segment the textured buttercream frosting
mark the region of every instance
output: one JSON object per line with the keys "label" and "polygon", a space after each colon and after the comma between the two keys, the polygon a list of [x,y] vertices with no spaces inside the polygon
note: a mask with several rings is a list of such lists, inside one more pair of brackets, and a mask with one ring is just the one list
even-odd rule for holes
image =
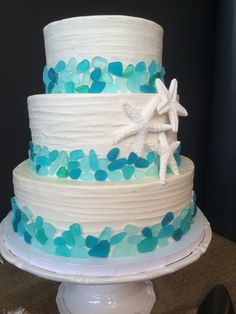
{"label": "textured buttercream frosting", "polygon": [[47,66],[51,67],[55,66],[57,62],[61,60],[67,61],[74,56],[77,60],[90,59],[100,55],[110,61],[119,61],[126,65],[130,64],[135,64],[141,60],[147,63],[155,59],[158,64],[162,62],[162,52],[163,30],[158,24],[148,20],[140,18],[125,16],[91,16],[70,18],[54,22],[47,25],[44,29],[45,46]]}

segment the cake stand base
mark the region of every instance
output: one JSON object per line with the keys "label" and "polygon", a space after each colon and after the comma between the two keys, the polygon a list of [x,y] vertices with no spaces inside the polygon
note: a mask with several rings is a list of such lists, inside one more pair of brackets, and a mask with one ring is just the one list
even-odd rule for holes
{"label": "cake stand base", "polygon": [[188,233],[178,242],[174,242],[166,247],[161,248],[151,253],[142,254],[138,256],[126,258],[90,259],[81,260],[48,255],[25,243],[24,240],[15,233],[11,225],[11,214],[8,215],[0,225],[0,251],[5,259],[19,268],[41,277],[52,280],[62,282],[59,288],[58,294],[56,300],[60,314],[116,314],[120,313],[125,314],[149,314],[156,300],[152,284],[149,279],[159,277],[176,271],[196,261],[207,249],[212,235],[210,225],[200,210],[198,210],[194,223]]}
{"label": "cake stand base", "polygon": [[133,283],[126,283],[102,285],[85,285],[66,283],[62,283],[59,288],[56,300],[60,314],[67,314],[69,313],[74,314],[121,314],[149,314],[154,306],[156,299],[152,283],[151,281],[147,280]]}

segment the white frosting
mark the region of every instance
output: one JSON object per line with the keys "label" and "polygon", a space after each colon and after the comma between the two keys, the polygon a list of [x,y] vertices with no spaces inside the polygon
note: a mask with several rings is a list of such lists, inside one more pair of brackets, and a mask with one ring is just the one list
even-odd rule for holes
{"label": "white frosting", "polygon": [[44,29],[45,46],[47,66],[52,68],[60,60],[68,61],[72,57],[76,57],[78,61],[85,59],[91,59],[96,56],[100,56],[106,58],[109,62],[116,61],[121,61],[123,65],[134,64],[140,61],[144,61],[148,63],[155,59],[158,63],[162,63],[162,52],[163,30],[158,24],[148,20],[140,18],[125,16],[105,16],[95,16],[77,17],[58,21],[48,24]]}
{"label": "white frosting", "polygon": [[[124,128],[130,125],[131,121],[124,111],[123,105],[127,103],[135,107],[141,112],[154,97],[159,98],[158,94],[134,94],[130,95],[98,94],[85,94],[81,95],[75,94],[55,94],[53,95],[36,95],[28,97],[28,106],[32,139],[33,143],[55,149],[70,151],[74,149],[82,149],[86,152],[93,148],[100,156],[105,156],[110,149],[115,146],[120,148],[121,154],[126,155],[131,151],[135,151],[136,147],[135,135],[127,138],[120,143],[114,144],[114,140],[118,133]],[[154,118],[155,122],[164,123],[168,123],[168,114],[159,116],[155,110]],[[149,133],[145,142],[155,142],[157,134],[153,133]],[[176,139],[176,133],[168,130],[167,137],[170,142]],[[144,151],[149,150],[145,144]]]}
{"label": "white frosting", "polygon": [[120,231],[128,224],[134,224],[141,227],[153,225],[161,221],[163,217],[168,211],[172,211],[174,214],[178,215],[181,209],[188,206],[191,202],[194,166],[191,160],[183,156],[179,176],[168,175],[166,185],[162,185],[158,178],[119,183],[107,182],[100,183],[96,182],[88,183],[75,182],[37,176],[30,170],[29,161],[22,162],[13,172],[14,189],[17,203],[20,207],[27,206],[31,209],[35,216],[40,215],[47,221],[51,223],[60,230],[65,230],[72,224],[76,222],[80,222],[85,233],[92,233],[96,234],[100,232],[102,228],[109,226],[115,231]]}

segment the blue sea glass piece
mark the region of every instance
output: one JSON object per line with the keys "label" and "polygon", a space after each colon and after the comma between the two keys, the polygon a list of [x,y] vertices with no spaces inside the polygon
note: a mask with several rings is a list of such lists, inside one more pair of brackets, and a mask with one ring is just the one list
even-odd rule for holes
{"label": "blue sea glass piece", "polygon": [[174,219],[174,215],[173,212],[168,212],[164,217],[162,220],[161,224],[163,225],[161,226],[165,226],[167,225]]}
{"label": "blue sea glass piece", "polygon": [[39,229],[43,227],[44,221],[42,217],[40,216],[38,216],[36,217],[35,226],[38,230]]}
{"label": "blue sea glass piece", "polygon": [[149,84],[145,84],[140,86],[140,91],[144,93],[156,93],[157,91],[157,90],[155,86],[147,85]]}
{"label": "blue sea glass piece", "polygon": [[150,76],[152,76],[156,73],[157,69],[157,64],[155,60],[152,60],[152,61],[148,68]]}
{"label": "blue sea glass piece", "polygon": [[100,68],[96,68],[94,71],[93,70],[90,76],[90,77],[94,82],[98,82],[101,76],[101,69]]}
{"label": "blue sea glass piece", "polygon": [[100,241],[97,245],[90,250],[89,250],[88,254],[91,256],[95,257],[104,258],[108,257],[110,250],[110,245],[108,241],[106,240],[102,241]]}
{"label": "blue sea glass piece", "polygon": [[81,150],[74,150],[70,152],[70,157],[69,157],[71,161],[77,160],[83,157],[84,155],[83,151]]}
{"label": "blue sea glass piece", "polygon": [[74,161],[69,161],[68,164],[68,172],[70,172],[70,171],[75,169],[79,167],[79,162],[76,160],[72,160]]}
{"label": "blue sea glass piece", "polygon": [[127,163],[127,159],[125,158],[122,158],[114,160],[108,165],[108,169],[111,171],[115,170],[120,169]]}
{"label": "blue sea glass piece", "polygon": [[105,82],[93,82],[90,88],[89,92],[92,93],[101,93],[105,87],[106,83],[105,85]]}
{"label": "blue sea glass piece", "polygon": [[89,248],[93,248],[97,245],[99,241],[97,237],[90,235],[89,234],[86,238],[86,246]]}
{"label": "blue sea glass piece", "polygon": [[135,163],[135,167],[140,168],[146,168],[150,165],[149,164],[148,160],[145,159],[141,157],[139,157],[136,161]]}
{"label": "blue sea glass piece", "polygon": [[54,150],[49,153],[49,158],[50,162],[54,162],[58,157],[59,153],[58,150]]}
{"label": "blue sea glass piece", "polygon": [[67,244],[71,246],[74,246],[75,244],[75,240],[71,231],[64,231],[61,236],[65,241],[66,243]]}
{"label": "blue sea glass piece", "polygon": [[41,243],[43,245],[47,242],[48,238],[45,233],[44,229],[42,228],[38,230],[36,234],[36,238],[40,244]]}
{"label": "blue sea glass piece", "polygon": [[132,166],[127,165],[122,168],[123,175],[126,180],[130,180],[135,170],[136,169]]}
{"label": "blue sea glass piece", "polygon": [[120,149],[118,148],[114,148],[110,150],[107,154],[107,159],[111,161],[116,160],[116,159],[118,156],[120,152]]}
{"label": "blue sea glass piece", "polygon": [[83,73],[89,70],[90,66],[90,62],[86,59],[85,59],[79,63],[78,64],[76,68],[76,71],[79,73]]}
{"label": "blue sea glass piece", "polygon": [[75,90],[74,83],[75,82],[70,81],[65,83],[66,93],[74,93],[74,88]]}
{"label": "blue sea glass piece", "polygon": [[174,232],[174,228],[173,225],[168,225],[164,227],[160,230],[158,237],[159,238],[171,237],[172,236]]}
{"label": "blue sea glass piece", "polygon": [[106,70],[102,72],[101,79],[103,81],[106,83],[111,84],[113,81],[113,79],[110,73],[108,73],[110,72]]}
{"label": "blue sea glass piece", "polygon": [[146,227],[142,229],[142,233],[144,237],[148,238],[152,238],[153,236],[151,228],[147,227]]}
{"label": "blue sea glass piece", "polygon": [[158,239],[156,238],[147,238],[145,239],[144,239],[139,243],[137,247],[138,247],[138,251],[141,253],[145,253],[154,251],[156,248],[158,243]]}
{"label": "blue sea glass piece", "polygon": [[81,236],[81,229],[80,224],[76,223],[74,224],[72,224],[69,228],[73,235],[76,236]]}
{"label": "blue sea glass piece", "polygon": [[65,62],[62,60],[58,62],[54,68],[54,69],[56,73],[62,72],[65,68]]}
{"label": "blue sea glass piece", "polygon": [[44,223],[43,229],[44,227],[45,235],[49,238],[53,238],[53,236],[54,236],[56,232],[56,228],[50,223],[46,222],[48,223]]}
{"label": "blue sea glass piece", "polygon": [[31,244],[32,237],[26,230],[24,234],[24,239],[26,243]]}
{"label": "blue sea glass piece", "polygon": [[127,242],[133,245],[136,245],[143,240],[143,236],[139,234],[137,235],[132,235],[127,238]]}
{"label": "blue sea glass piece", "polygon": [[56,254],[60,256],[66,257],[70,257],[71,255],[70,250],[65,246],[57,246],[56,249]]}
{"label": "blue sea glass piece", "polygon": [[60,237],[56,237],[54,240],[54,244],[58,246],[64,246],[66,242],[65,241],[62,237],[58,236]]}
{"label": "blue sea glass piece", "polygon": [[134,66],[131,64],[129,64],[125,70],[123,74],[124,79],[125,78],[128,78],[132,76],[133,76],[134,72]]}
{"label": "blue sea glass piece", "polygon": [[58,75],[57,74],[53,68],[50,68],[48,71],[48,75],[52,82],[56,83],[58,79]]}
{"label": "blue sea glass piece", "polygon": [[81,170],[80,168],[76,168],[69,171],[69,177],[74,180],[78,180],[81,174]]}
{"label": "blue sea glass piece", "polygon": [[110,73],[116,76],[121,77],[123,76],[123,66],[121,62],[113,62],[109,64],[108,69]]}
{"label": "blue sea glass piece", "polygon": [[55,84],[52,80],[48,85],[46,91],[48,94],[52,93],[54,86],[55,88]]}
{"label": "blue sea glass piece", "polygon": [[172,236],[175,241],[179,241],[182,237],[183,235],[183,231],[179,228],[175,230]]}
{"label": "blue sea glass piece", "polygon": [[102,181],[106,180],[107,176],[108,176],[106,171],[104,170],[97,170],[95,173],[95,179],[98,181]]}
{"label": "blue sea glass piece", "polygon": [[92,64],[94,68],[106,69],[105,68],[107,67],[108,63],[106,59],[99,56],[97,56],[92,59]]}
{"label": "blue sea glass piece", "polygon": [[93,171],[97,171],[99,169],[97,156],[95,151],[92,148],[89,152],[89,159],[90,167]]}
{"label": "blue sea glass piece", "polygon": [[137,63],[135,67],[135,71],[138,72],[145,72],[146,70],[146,65],[144,61],[140,61],[142,62]]}
{"label": "blue sea glass piece", "polygon": [[14,219],[12,222],[14,232],[18,233],[16,232],[18,232],[18,228],[19,222],[18,220]]}
{"label": "blue sea glass piece", "polygon": [[99,234],[99,238],[100,242],[102,240],[109,240],[111,236],[111,228],[109,227],[105,227],[102,231],[100,235]]}
{"label": "blue sea glass piece", "polygon": [[126,232],[122,232],[118,233],[115,235],[111,237],[110,241],[110,245],[116,245],[124,240],[126,236]]}
{"label": "blue sea glass piece", "polygon": [[129,235],[134,235],[138,233],[139,233],[140,229],[140,228],[134,225],[130,224],[129,224],[125,226],[125,232]]}

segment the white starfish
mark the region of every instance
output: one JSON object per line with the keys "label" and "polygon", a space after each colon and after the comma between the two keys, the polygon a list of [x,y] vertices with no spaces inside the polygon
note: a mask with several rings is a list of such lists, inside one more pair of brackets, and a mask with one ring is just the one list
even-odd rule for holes
{"label": "white starfish", "polygon": [[163,124],[155,122],[150,122],[156,109],[156,100],[154,97],[149,103],[145,109],[141,112],[135,107],[127,103],[123,105],[123,109],[126,114],[133,122],[131,125],[125,128],[118,133],[114,140],[114,144],[115,143],[119,142],[133,135],[136,135],[136,154],[141,155],[143,151],[146,137],[149,132],[156,133],[163,132],[171,129],[171,126],[168,124]]}
{"label": "white starfish", "polygon": [[171,126],[173,131],[176,132],[178,131],[178,116],[187,116],[188,114],[185,108],[178,102],[177,97],[177,80],[175,79],[172,80],[169,89],[169,91],[166,87],[163,82],[159,79],[157,79],[156,84],[157,89],[159,94],[161,98],[161,102],[157,105],[157,110],[160,115],[167,113],[168,113]]}
{"label": "white starfish", "polygon": [[150,149],[156,152],[160,157],[160,170],[159,175],[161,183],[164,184],[166,183],[166,174],[167,166],[169,166],[172,171],[175,175],[178,175],[179,173],[178,167],[174,156],[174,153],[180,144],[180,142],[179,141],[175,141],[170,144],[169,143],[163,144],[155,144],[149,145]]}

